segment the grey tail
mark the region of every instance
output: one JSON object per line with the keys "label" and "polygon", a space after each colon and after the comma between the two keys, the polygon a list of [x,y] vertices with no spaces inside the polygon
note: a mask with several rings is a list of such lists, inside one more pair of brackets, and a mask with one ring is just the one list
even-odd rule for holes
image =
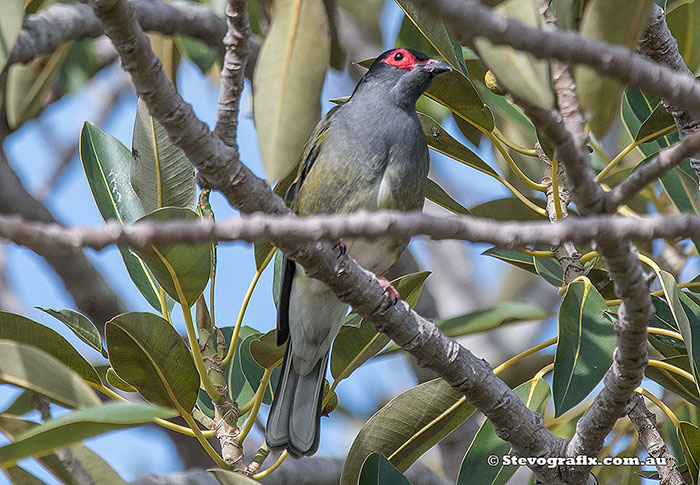
{"label": "grey tail", "polygon": [[328,357],[328,353],[321,359],[307,375],[301,376],[294,370],[291,338],[288,343],[277,387],[267,422],[265,433],[266,443],[270,449],[287,449],[292,455],[297,457],[313,455],[317,450],[319,442],[319,437],[322,395]]}

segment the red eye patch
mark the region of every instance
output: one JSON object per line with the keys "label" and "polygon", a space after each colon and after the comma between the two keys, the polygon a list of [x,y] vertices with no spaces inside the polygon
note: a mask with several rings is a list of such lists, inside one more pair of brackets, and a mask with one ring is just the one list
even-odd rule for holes
{"label": "red eye patch", "polygon": [[401,69],[409,69],[413,70],[415,64],[419,62],[414,55],[405,49],[397,49],[392,51],[390,55],[381,61],[382,62]]}

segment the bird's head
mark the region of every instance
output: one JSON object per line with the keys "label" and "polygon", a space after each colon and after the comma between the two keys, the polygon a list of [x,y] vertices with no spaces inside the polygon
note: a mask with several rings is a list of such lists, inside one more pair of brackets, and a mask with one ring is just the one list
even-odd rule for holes
{"label": "bird's head", "polygon": [[401,48],[396,48],[387,51],[377,57],[359,84],[357,90],[369,88],[373,91],[378,90],[391,99],[401,104],[407,104],[413,106],[422,93],[428,88],[433,78],[439,74],[452,70],[446,62],[430,58],[426,55],[413,49]]}

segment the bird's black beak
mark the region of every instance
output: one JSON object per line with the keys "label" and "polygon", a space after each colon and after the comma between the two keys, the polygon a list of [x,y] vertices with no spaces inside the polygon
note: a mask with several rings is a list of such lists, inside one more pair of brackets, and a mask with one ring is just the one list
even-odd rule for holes
{"label": "bird's black beak", "polygon": [[417,65],[419,66],[419,68],[425,72],[429,73],[433,76],[437,75],[444,72],[452,71],[452,69],[446,62],[434,59],[430,59]]}

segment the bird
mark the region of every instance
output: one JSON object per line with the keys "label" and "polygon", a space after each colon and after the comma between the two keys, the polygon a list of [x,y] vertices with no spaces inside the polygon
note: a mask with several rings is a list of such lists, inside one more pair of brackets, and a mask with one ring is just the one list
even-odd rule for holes
{"label": "bird", "polygon": [[[360,210],[389,210],[414,211],[422,209],[429,165],[429,154],[422,127],[415,109],[417,101],[438,74],[452,70],[448,64],[410,48],[395,48],[385,52],[375,59],[346,102],[332,109],[316,126],[305,147],[297,177],[286,193],[285,201],[297,215],[345,213]],[[293,457],[312,456],[318,450],[325,375],[331,344],[338,333],[349,306],[339,301],[325,284],[306,275],[303,266],[283,257],[276,332],[277,346],[287,344],[278,383],[267,421],[265,439],[269,448],[275,450],[286,449]],[[395,262],[408,244],[408,240],[385,237],[371,241],[360,239],[337,242],[340,253],[346,252],[363,268],[382,276]],[[379,280],[392,302],[398,301],[399,294],[384,277]]]}

